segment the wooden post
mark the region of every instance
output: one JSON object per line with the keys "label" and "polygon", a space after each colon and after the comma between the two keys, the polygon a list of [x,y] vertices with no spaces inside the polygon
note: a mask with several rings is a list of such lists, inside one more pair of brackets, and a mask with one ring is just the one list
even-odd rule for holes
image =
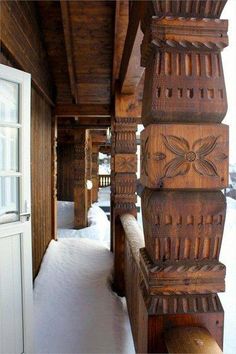
{"label": "wooden post", "polygon": [[92,180],[93,184],[92,195],[92,202],[94,203],[98,201],[99,180],[99,175],[98,177],[99,171],[99,163],[98,159],[99,149],[99,145],[95,144],[92,144]]}
{"label": "wooden post", "polygon": [[112,139],[111,162],[111,238],[112,249],[115,253],[114,257],[114,288],[119,295],[124,295],[125,291],[124,286],[124,232],[120,220],[121,215],[128,212],[136,216],[137,212],[135,204],[136,202],[136,181],[137,161],[136,148],[137,150],[136,139],[137,122],[133,115],[136,108],[136,103],[133,96],[123,96],[116,92],[115,111],[115,116],[112,123]]}
{"label": "wooden post", "polygon": [[[86,157],[87,161],[86,168],[86,183],[88,179],[89,180],[92,181],[92,140],[90,132],[90,130],[88,130],[87,133],[87,140],[88,138],[87,145],[87,150]],[[90,189],[86,188],[87,194],[87,207],[88,209],[91,207],[92,203],[92,189]]]}
{"label": "wooden post", "polygon": [[221,51],[227,44],[227,21],[218,19],[226,1],[189,1],[184,2],[180,1],[149,1],[147,14],[143,17],[142,26],[144,37],[141,48],[142,64],[146,67],[144,89],[142,119],[145,128],[141,135],[141,182],[145,188],[142,197],[142,208],[145,239],[145,248],[141,249],[140,259],[143,276],[140,304],[140,320],[143,324],[142,338],[140,338],[139,352],[149,352],[162,353],[167,352],[164,341],[164,332],[169,328],[179,326],[201,326],[207,329],[222,348],[223,344],[223,328],[224,314],[217,292],[224,291],[225,266],[219,262],[219,257],[224,226],[226,206],[225,198],[220,190],[228,186],[228,127],[220,123],[226,114],[227,104],[221,56]]}
{"label": "wooden post", "polygon": [[86,129],[80,128],[76,128],[74,132],[74,214],[75,218],[74,221],[74,227],[77,229],[83,228],[87,226],[87,212],[88,206],[87,200],[86,177],[87,160],[88,142],[88,133]]}

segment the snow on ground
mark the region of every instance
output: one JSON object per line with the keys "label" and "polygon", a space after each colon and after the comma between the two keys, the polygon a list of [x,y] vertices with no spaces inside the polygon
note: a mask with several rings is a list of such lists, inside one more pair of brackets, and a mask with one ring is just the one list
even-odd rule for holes
{"label": "snow on ground", "polygon": [[57,234],[59,238],[66,238],[71,237],[84,238],[96,240],[100,241],[104,246],[109,247],[110,243],[110,223],[106,215],[103,210],[99,207],[97,203],[93,204],[88,213],[88,227],[79,230],[73,229],[74,221],[74,202],[66,202],[58,201],[58,227]]}
{"label": "snow on ground", "polygon": [[113,261],[113,257],[110,251],[96,241],[76,238],[70,238],[51,242],[44,258],[40,272],[35,282],[34,298],[35,318],[35,341],[36,353],[40,354],[45,353],[77,353],[134,353],[132,337],[127,312],[124,302],[111,291],[109,282]]}
{"label": "snow on ground", "polygon": [[[51,241],[43,261],[40,272],[35,281],[34,298],[35,320],[35,341],[36,353],[40,354],[47,353],[65,354],[74,353],[125,353],[130,354],[135,353],[125,300],[118,297],[110,290],[110,282],[113,265],[113,254],[107,249],[110,241],[110,224],[105,213],[99,208],[97,204],[93,204],[88,213],[88,221],[89,227],[79,230],[73,230],[74,205],[70,202],[58,202],[58,241]],[[105,195],[101,199],[106,199],[110,192],[106,188]]]}
{"label": "snow on ground", "polygon": [[[45,255],[40,272],[35,282],[34,298],[35,310],[35,331],[36,353],[41,354],[46,353],[50,354],[75,353],[135,353],[134,349],[125,301],[114,295],[110,288],[109,281],[111,275],[113,260],[113,256],[106,247],[109,240],[110,224],[104,212],[95,203],[89,211],[89,227],[81,230],[73,230],[73,203],[65,202],[59,204],[59,228],[58,233],[60,237],[58,242],[52,241]],[[227,197],[227,214],[220,260],[227,266],[226,285],[226,293],[219,294],[225,311],[224,340],[224,354],[236,354],[235,332],[236,328],[236,303],[235,299],[236,287],[236,259],[235,255],[236,245],[236,201]],[[99,194],[99,204],[108,205],[110,189],[107,188]]]}

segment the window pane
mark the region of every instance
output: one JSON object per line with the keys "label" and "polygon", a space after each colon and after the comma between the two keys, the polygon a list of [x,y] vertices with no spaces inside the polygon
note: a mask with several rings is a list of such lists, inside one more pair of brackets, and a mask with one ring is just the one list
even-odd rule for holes
{"label": "window pane", "polygon": [[6,177],[0,177],[0,224],[5,223],[12,222],[18,220],[19,220],[19,177],[13,177],[8,176]]}
{"label": "window pane", "polygon": [[1,79],[0,80],[0,124],[1,122],[8,123],[19,123],[18,105],[19,99],[18,101],[19,91],[19,85],[16,83],[11,82]]}
{"label": "window pane", "polygon": [[18,161],[18,136],[19,130],[18,128],[0,127],[0,172],[16,172],[19,170]]}

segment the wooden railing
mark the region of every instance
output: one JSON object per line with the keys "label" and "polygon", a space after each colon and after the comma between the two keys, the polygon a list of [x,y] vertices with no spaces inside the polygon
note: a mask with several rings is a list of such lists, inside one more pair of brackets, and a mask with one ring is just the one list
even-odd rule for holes
{"label": "wooden railing", "polygon": [[[143,273],[140,264],[140,249],[144,247],[144,235],[137,221],[133,215],[127,214],[123,214],[120,218],[125,240],[123,264],[119,264],[120,270],[123,274],[126,300],[136,352],[139,353],[153,353],[151,352],[161,353],[155,349],[155,343],[158,330],[158,323],[163,321],[161,314],[155,314],[152,308],[150,317],[150,306],[145,288]],[[181,322],[180,327],[174,327],[170,322],[166,324],[163,336],[163,353],[211,353],[218,354],[223,353],[218,345],[207,329],[195,323],[187,323],[185,327]],[[158,313],[158,307],[154,300],[155,307]]]}
{"label": "wooden railing", "polygon": [[111,185],[111,176],[109,175],[99,175],[99,185],[100,189],[102,187],[107,187]]}

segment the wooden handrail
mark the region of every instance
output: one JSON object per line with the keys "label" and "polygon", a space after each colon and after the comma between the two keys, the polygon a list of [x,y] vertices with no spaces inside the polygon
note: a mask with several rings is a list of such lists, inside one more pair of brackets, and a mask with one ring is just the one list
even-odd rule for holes
{"label": "wooden handrail", "polygon": [[172,328],[166,332],[164,336],[166,345],[169,353],[194,353],[205,354],[209,353],[216,354],[221,354],[223,353],[218,345],[214,339],[209,332],[209,331],[204,328],[198,327],[175,327],[177,328]]}
{"label": "wooden handrail", "polygon": [[139,252],[140,248],[144,247],[144,236],[140,226],[134,216],[130,214],[124,214],[120,217],[123,228],[125,232],[126,238],[129,243],[132,254],[138,265],[139,265]]}

